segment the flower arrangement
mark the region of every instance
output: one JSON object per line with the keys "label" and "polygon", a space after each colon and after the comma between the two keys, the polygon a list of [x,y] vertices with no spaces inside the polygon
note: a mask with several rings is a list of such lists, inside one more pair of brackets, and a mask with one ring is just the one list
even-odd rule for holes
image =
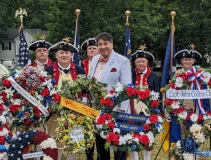
{"label": "flower arrangement", "polygon": [[[60,118],[58,118],[58,127],[56,130],[56,140],[60,142],[64,147],[63,152],[63,154],[71,153],[75,153],[88,148],[91,148],[95,142],[95,136],[96,130],[94,126],[94,119],[91,118],[85,115],[83,115],[77,112],[66,108],[62,106],[58,106],[57,109],[58,110],[60,114]],[[66,81],[62,82],[62,86],[60,90],[60,95],[67,98],[78,102],[81,103],[80,93],[85,92],[89,94],[89,99],[91,99],[88,103],[87,105],[91,107],[96,109],[100,109],[102,106],[100,103],[100,99],[99,97],[106,95],[105,88],[106,86],[107,85],[99,82],[97,82],[95,78],[89,79],[85,77],[87,76],[82,75],[78,75],[77,79],[70,83]]]}
{"label": "flower arrangement", "polygon": [[1,160],[5,158],[6,158],[7,152],[8,149],[10,144],[11,144],[12,139],[16,138],[15,137],[15,136],[11,131],[5,117],[1,115],[0,118],[0,158]]}
{"label": "flower arrangement", "polygon": [[[191,158],[193,159],[196,153],[201,155],[201,151],[198,151],[199,146],[204,143],[207,136],[209,136],[211,120],[211,111],[207,108],[203,108],[201,105],[201,101],[197,99],[195,102],[198,106],[200,114],[196,114],[192,109],[187,110],[183,104],[184,99],[178,99],[173,97],[165,99],[166,112],[178,122],[188,127],[188,130],[185,138],[180,141],[178,141],[176,147],[172,148],[172,152],[176,159],[180,160],[184,159],[187,160]],[[198,66],[195,66],[180,74],[175,74],[170,81],[170,83],[163,88],[163,91],[168,91],[185,90],[189,89],[196,90],[201,90],[203,85],[210,87],[211,85],[211,75],[210,70],[203,69]]]}
{"label": "flower arrangement", "polygon": [[60,96],[56,93],[54,88],[55,80],[47,76],[47,73],[43,71],[43,72],[31,66],[27,66],[20,70],[16,69],[9,78],[3,80],[2,83],[3,88],[0,93],[0,114],[4,114],[10,124],[12,130],[15,126],[17,130],[26,130],[30,127],[38,127],[40,124],[45,122],[46,118],[54,109],[60,100]]}
{"label": "flower arrangement", "polygon": [[57,160],[58,158],[58,149],[56,145],[56,143],[53,138],[52,138],[47,134],[41,131],[33,130],[29,130],[25,132],[20,134],[14,139],[9,147],[8,152],[8,160],[14,160],[23,159],[22,155],[24,148],[30,144],[33,144],[38,145],[41,147],[44,154],[43,160]]}
{"label": "flower arrangement", "polygon": [[[104,106],[101,111],[101,115],[96,118],[96,127],[100,135],[104,139],[106,139],[106,143],[105,148],[113,147],[115,150],[128,151],[141,151],[146,144],[152,145],[154,141],[154,136],[162,130],[162,124],[163,120],[159,113],[158,107],[159,105],[159,93],[151,91],[147,88],[143,88],[137,87],[132,84],[124,85],[117,83],[113,89],[109,91],[109,92],[105,97],[101,98],[100,103]],[[118,127],[117,129],[116,125],[115,112],[112,111],[115,106],[119,106],[123,101],[132,99],[137,99],[137,101],[141,101],[148,107],[146,112],[150,115],[147,119],[143,126],[143,131],[138,133],[121,131]]]}

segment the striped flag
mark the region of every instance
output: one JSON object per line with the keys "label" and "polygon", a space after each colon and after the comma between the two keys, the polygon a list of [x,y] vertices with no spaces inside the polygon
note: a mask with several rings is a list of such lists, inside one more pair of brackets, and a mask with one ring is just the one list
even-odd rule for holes
{"label": "striped flag", "polygon": [[18,62],[18,66],[23,66],[31,64],[31,60],[30,57],[27,43],[24,33],[24,28],[22,25],[19,32],[20,36],[19,34],[19,51]]}

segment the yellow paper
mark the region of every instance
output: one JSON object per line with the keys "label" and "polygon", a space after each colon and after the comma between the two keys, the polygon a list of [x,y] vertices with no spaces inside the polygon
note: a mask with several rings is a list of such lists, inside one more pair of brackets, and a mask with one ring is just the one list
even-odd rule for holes
{"label": "yellow paper", "polygon": [[61,97],[60,104],[60,105],[65,107],[66,108],[70,109],[77,112],[90,117],[93,118],[97,118],[95,117],[99,116],[99,110],[97,110],[85,105],[72,100],[68,99],[64,97]]}

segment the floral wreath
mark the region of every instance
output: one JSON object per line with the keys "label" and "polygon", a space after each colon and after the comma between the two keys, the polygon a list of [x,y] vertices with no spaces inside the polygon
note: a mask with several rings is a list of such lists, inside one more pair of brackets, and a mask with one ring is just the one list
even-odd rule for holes
{"label": "floral wreath", "polygon": [[12,139],[16,138],[15,137],[15,136],[11,131],[8,123],[7,122],[5,117],[1,115],[0,118],[0,159],[4,159],[6,157],[8,148],[9,148],[9,146],[11,143]]}
{"label": "floral wreath", "polygon": [[[143,88],[137,87],[132,84],[128,84],[127,86],[117,83],[113,89],[109,91],[109,92],[105,97],[101,98],[100,103],[105,106],[101,111],[101,115],[96,118],[96,127],[101,137],[106,140],[105,148],[113,147],[115,150],[126,151],[141,151],[145,145],[152,145],[154,141],[154,137],[162,130],[162,122],[163,122],[162,118],[159,114],[158,105],[159,107],[159,93],[151,91],[147,88]],[[115,112],[112,111],[115,106],[126,100],[130,100],[132,99],[136,99],[143,102],[148,108],[146,112],[150,115],[147,119],[145,124],[143,126],[143,131],[139,133],[129,132],[126,134],[122,134],[120,129],[116,127]]]}
{"label": "floral wreath", "polygon": [[[54,88],[55,80],[47,76],[47,72],[41,71],[36,68],[31,66],[27,66],[20,70],[16,69],[9,78],[3,80],[2,85],[3,87],[0,93],[0,114],[5,116],[10,124],[12,130],[15,126],[17,130],[26,130],[30,127],[38,127],[39,125],[44,123],[47,117],[54,109],[60,100],[60,96],[56,93]],[[29,100],[34,99],[31,101],[35,102],[34,104]],[[43,106],[40,109],[39,106]]]}
{"label": "floral wreath", "polygon": [[[166,112],[172,117],[179,123],[189,127],[188,133],[185,138],[180,141],[178,141],[176,147],[172,151],[178,160],[182,157],[185,159],[192,156],[192,154],[207,155],[211,156],[211,153],[204,151],[198,151],[199,145],[205,142],[205,137],[209,136],[211,121],[211,111],[205,107],[206,111],[201,107],[201,101],[194,101],[198,105],[201,112],[200,114],[196,114],[193,110],[188,110],[184,107],[183,103],[184,99],[177,99],[171,98],[173,99],[166,98],[165,100]],[[194,66],[183,73],[176,73],[170,81],[170,83],[163,88],[162,91],[187,90],[187,88],[198,90],[202,89],[202,83],[209,87],[211,86],[211,74],[210,70],[204,69],[199,66]]]}
{"label": "floral wreath", "polygon": [[55,140],[49,136],[49,135],[44,132],[35,130],[29,130],[25,132],[20,134],[14,139],[9,147],[8,152],[8,160],[14,160],[23,159],[22,153],[23,153],[24,148],[31,144],[39,145],[41,147],[44,154],[43,160],[57,160],[58,158],[58,148],[57,148]]}
{"label": "floral wreath", "polygon": [[[58,118],[58,127],[56,130],[56,140],[57,140],[64,146],[63,150],[63,154],[71,153],[75,153],[88,148],[91,148],[95,142],[95,136],[96,130],[94,126],[94,119],[91,118],[87,116],[85,116],[72,110],[66,108],[62,106],[57,106],[57,109],[60,113],[60,118]],[[105,88],[106,84],[100,83],[94,78],[89,79],[85,77],[87,76],[82,75],[78,75],[77,79],[71,83],[70,83],[66,81],[62,82],[62,86],[61,88],[60,95],[67,98],[81,103],[82,98],[79,98],[80,93],[83,91],[88,92],[90,97],[94,97],[88,104],[88,106],[92,106],[90,107],[97,109],[99,109],[104,106],[100,104],[100,99],[99,97],[106,95]],[[79,139],[75,138],[79,134],[80,134]]]}

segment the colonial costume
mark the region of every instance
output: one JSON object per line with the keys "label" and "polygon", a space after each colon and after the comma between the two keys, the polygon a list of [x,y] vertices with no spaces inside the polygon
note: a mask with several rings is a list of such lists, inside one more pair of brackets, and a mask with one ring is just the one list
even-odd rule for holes
{"label": "colonial costume", "polygon": [[[48,73],[48,74],[52,75],[52,79],[53,77],[56,81],[57,86],[58,84],[58,90],[60,90],[62,86],[62,81],[68,81],[72,82],[73,81],[77,78],[78,74],[85,74],[84,70],[79,66],[70,61],[70,62],[69,66],[65,68],[60,65],[58,60],[57,60],[50,66],[45,69]],[[78,51],[73,45],[63,40],[62,42],[57,43],[48,49],[51,51],[53,51],[57,52],[58,50],[69,51],[72,53]],[[59,115],[54,113],[55,114],[52,114],[50,118],[47,122],[47,124],[48,134],[51,136],[56,135],[55,130],[57,127],[57,123],[56,121],[58,117],[59,119]],[[74,159],[74,156],[76,155],[71,155],[69,154],[67,159]],[[83,96],[81,97],[87,97],[87,94],[85,93],[81,95]],[[60,152],[59,152],[60,154],[62,153]]]}
{"label": "colonial costume", "polygon": [[[45,48],[47,49],[51,47],[51,44],[48,42],[44,40],[39,40],[34,42],[29,46],[29,50],[35,51],[37,48]],[[48,57],[47,61],[45,62],[47,63],[42,63],[37,60],[38,59],[34,60],[34,61],[30,66],[36,67],[41,70],[43,70],[47,67],[53,64],[53,61]]]}
{"label": "colonial costume", "polygon": [[[147,66],[144,71],[140,72],[138,68],[137,67],[132,70],[132,82],[135,86],[146,87],[150,89],[152,91],[159,92],[160,90],[160,82],[158,76],[153,72],[149,66]],[[146,115],[144,116],[149,116],[149,114],[145,111],[149,109],[148,108],[144,103],[140,101],[138,103],[136,99],[132,99],[134,100],[131,100],[131,112],[137,114]],[[138,58],[144,58],[148,60],[149,61],[154,61],[154,56],[150,53],[146,51],[142,50],[137,50],[136,52],[131,55],[132,59],[132,61],[134,61]],[[144,160],[150,160],[151,158],[151,154],[153,147],[148,145],[144,146],[145,150],[144,151]],[[132,154],[133,160],[139,160],[138,153],[136,152],[132,152]]]}
{"label": "colonial costume", "polygon": [[[96,42],[95,38],[89,38],[89,39],[83,42],[81,46],[82,51],[83,50],[86,50],[87,52],[87,48],[90,46],[99,46],[97,44],[97,40]],[[82,65],[81,65],[84,70],[87,76],[88,74],[89,76],[91,65],[91,59],[88,57],[82,61]]]}

